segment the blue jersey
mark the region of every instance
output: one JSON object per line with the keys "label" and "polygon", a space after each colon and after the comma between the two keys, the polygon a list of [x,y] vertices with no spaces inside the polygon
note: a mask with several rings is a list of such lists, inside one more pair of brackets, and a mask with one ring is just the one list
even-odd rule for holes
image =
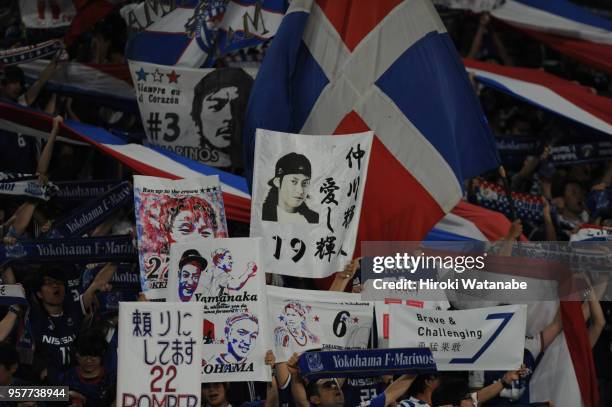
{"label": "blue jersey", "polygon": [[345,405],[351,407],[358,406],[372,399],[385,390],[386,384],[381,381],[380,378],[347,378],[342,387],[342,391],[344,395]]}
{"label": "blue jersey", "polygon": [[72,364],[72,356],[73,344],[79,332],[84,313],[82,299],[77,303],[68,303],[64,305],[64,312],[58,316],[50,316],[42,307],[33,307],[30,312],[30,324],[32,332],[32,336],[36,342],[36,349],[41,351],[48,359],[50,369],[60,372],[67,370]]}
{"label": "blue jersey", "polygon": [[409,397],[411,398],[402,401],[397,405],[400,407],[431,407],[429,404],[424,401],[418,399],[414,397]]}
{"label": "blue jersey", "polygon": [[2,171],[29,174],[35,173],[37,164],[37,151],[36,140],[32,137],[14,133],[3,130],[0,130],[0,159]]}
{"label": "blue jersey", "polygon": [[386,396],[384,392],[382,392],[373,398],[360,404],[360,407],[385,407],[386,401]]}
{"label": "blue jersey", "polygon": [[[504,388],[498,396],[487,402],[487,406],[506,407],[528,406],[530,404],[529,387],[529,381],[533,372],[536,367],[536,363],[541,352],[541,335],[534,337],[525,337],[525,346],[523,359],[523,363],[526,367],[528,372],[527,376],[512,382],[510,388]],[[505,373],[501,371],[486,371],[484,374],[483,386],[487,386],[501,379]],[[471,374],[470,379],[470,387],[476,388],[483,387],[473,382],[476,375]]]}
{"label": "blue jersey", "polygon": [[116,376],[110,372],[104,371],[100,377],[95,379],[87,379],[82,376],[79,367],[71,369],[62,375],[61,384],[69,387],[70,391],[75,391],[84,396],[86,400],[86,406],[91,407],[106,406],[110,404],[114,398],[115,394]]}

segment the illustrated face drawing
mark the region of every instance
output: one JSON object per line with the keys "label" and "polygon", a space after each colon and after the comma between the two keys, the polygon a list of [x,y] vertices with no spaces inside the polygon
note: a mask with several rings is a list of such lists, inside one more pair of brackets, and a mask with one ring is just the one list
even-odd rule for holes
{"label": "illustrated face drawing", "polygon": [[254,346],[259,333],[258,321],[254,316],[246,313],[231,317],[228,321],[225,329],[228,351],[237,361],[244,360],[249,354]]}

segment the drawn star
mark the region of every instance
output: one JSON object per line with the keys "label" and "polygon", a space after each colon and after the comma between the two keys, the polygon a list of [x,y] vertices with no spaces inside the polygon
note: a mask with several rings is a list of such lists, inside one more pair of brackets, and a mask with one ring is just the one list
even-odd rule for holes
{"label": "drawn star", "polygon": [[163,74],[160,72],[158,68],[157,67],[153,73],[152,72],[153,77],[153,81],[155,82],[159,82],[161,83],[163,78]]}
{"label": "drawn star", "polygon": [[224,344],[224,339],[220,339],[220,343],[223,344]]}
{"label": "drawn star", "polygon": [[316,314],[313,319],[314,319],[315,322],[319,322],[319,318]]}
{"label": "drawn star", "polygon": [[138,77],[137,81],[146,81],[147,79],[148,72],[144,71],[144,67],[143,69],[142,66],[140,70],[135,72]]}
{"label": "drawn star", "polygon": [[353,317],[353,323],[357,324],[359,321],[358,317]]}
{"label": "drawn star", "polygon": [[177,75],[175,71],[176,70],[171,70],[173,71],[169,74],[165,74],[168,76],[169,83],[178,83],[177,80],[181,75]]}

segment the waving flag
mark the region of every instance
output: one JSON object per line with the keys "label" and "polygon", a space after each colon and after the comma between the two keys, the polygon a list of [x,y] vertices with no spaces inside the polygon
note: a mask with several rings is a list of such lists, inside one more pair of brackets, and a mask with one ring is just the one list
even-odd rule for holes
{"label": "waving flag", "polygon": [[612,21],[596,15],[584,8],[574,4],[567,0],[507,0],[502,6],[492,11],[492,16],[518,28],[522,31],[562,53],[608,72],[612,72]]}
{"label": "waving flag", "polygon": [[[50,91],[72,95],[78,95],[85,99],[95,103],[136,112],[138,108],[128,66],[124,64],[87,64],[76,62],[69,62],[62,65],[62,69],[55,73],[46,86]],[[18,65],[23,69],[27,82],[34,83],[48,64],[48,60],[39,60],[41,59]]]}
{"label": "waving flag", "polygon": [[[476,80],[487,86],[568,119],[612,136],[612,99],[593,93],[590,88],[566,80],[538,69],[501,66],[464,58],[465,67],[468,71],[474,73]],[[612,52],[609,58],[612,62]]]}
{"label": "waving flag", "polygon": [[164,65],[175,65],[189,67],[211,66],[218,56],[246,47],[254,46],[274,36],[287,6],[287,0],[212,0],[206,1],[187,0],[180,2],[175,2],[169,6],[156,6],[157,2],[146,1],[138,5],[130,5],[122,8],[121,13],[130,29],[138,31],[127,41],[126,58],[133,61],[146,62]]}
{"label": "waving flag", "polygon": [[423,0],[387,0],[374,2],[363,0],[317,0],[292,3],[265,58],[251,93],[245,128],[245,160],[252,167],[255,128],[305,134],[343,134],[374,130],[376,137],[373,145],[370,170],[366,187],[360,234],[361,240],[414,240],[422,238],[444,214],[452,209],[461,197],[463,180],[497,166],[499,161],[487,124],[453,44],[430,2]]}
{"label": "waving flag", "polygon": [[[101,128],[81,123],[65,120],[60,129],[60,135],[83,141],[116,159],[139,174],[175,179],[189,178],[204,175],[218,175],[220,179],[224,200],[226,215],[231,219],[243,222],[248,222],[250,218],[250,198],[244,178],[209,167],[205,165],[159,148],[127,143],[120,138]],[[0,129],[15,132],[19,132],[25,135],[44,135],[50,133],[52,117],[36,110],[11,103],[0,101]]]}

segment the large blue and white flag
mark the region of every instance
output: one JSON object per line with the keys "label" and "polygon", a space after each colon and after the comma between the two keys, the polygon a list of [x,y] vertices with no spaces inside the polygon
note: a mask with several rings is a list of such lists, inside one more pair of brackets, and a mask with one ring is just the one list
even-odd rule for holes
{"label": "large blue and white flag", "polygon": [[463,180],[500,165],[488,125],[453,44],[431,3],[424,0],[353,1],[311,0],[292,3],[267,52],[252,90],[246,117],[244,139],[246,164],[252,168],[255,128],[301,134],[345,134],[373,130],[376,136],[372,148],[372,163],[365,188],[363,220],[360,225],[360,240],[419,240],[461,199]]}
{"label": "large blue and white flag", "polygon": [[121,12],[129,28],[137,32],[127,42],[126,57],[132,61],[147,62],[158,64],[191,67],[211,66],[218,57],[238,49],[257,45],[273,37],[277,30],[288,4],[287,0],[244,0],[239,2],[234,0],[177,0],[165,6],[152,2],[146,1],[138,5],[129,5],[123,8]]}

